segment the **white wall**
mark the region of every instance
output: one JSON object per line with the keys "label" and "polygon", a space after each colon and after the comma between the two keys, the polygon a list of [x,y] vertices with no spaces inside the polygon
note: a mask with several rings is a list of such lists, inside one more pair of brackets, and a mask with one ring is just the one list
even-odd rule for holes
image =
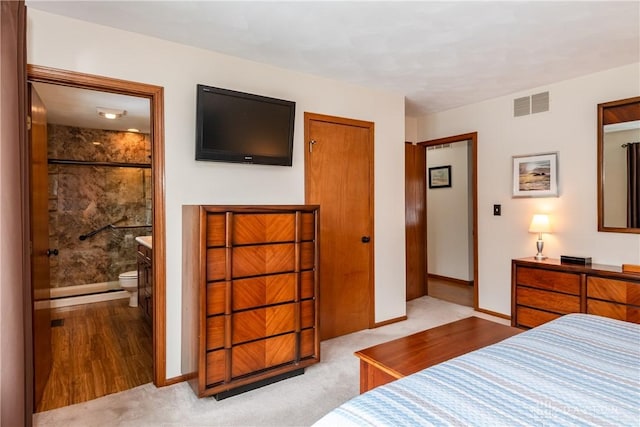
{"label": "white wall", "polygon": [[[363,88],[305,74],[293,72],[177,44],[30,9],[28,23],[28,63],[163,86],[165,90],[165,134],[167,294],[167,374],[169,378],[180,374],[181,282],[181,205],[186,204],[304,204],[303,112],[312,112],[375,122],[375,320],[379,322],[405,315],[404,170],[404,140],[405,136],[404,99],[402,95]],[[293,168],[281,167],[201,162],[194,161],[195,90],[198,83],[297,101],[294,143]]]}
{"label": "white wall", "polygon": [[405,141],[408,142],[414,143],[418,142],[417,131],[417,118],[411,117],[405,117]]}
{"label": "white wall", "polygon": [[[510,314],[510,259],[535,255],[536,235],[526,232],[532,216],[535,212],[548,212],[551,216],[555,232],[545,237],[545,254],[557,259],[562,253],[592,256],[595,263],[619,265],[625,263],[640,264],[640,235],[618,233],[601,233],[597,231],[597,193],[596,180],[597,104],[640,95],[640,62],[570,80],[564,81],[432,115],[418,119],[418,137],[419,141],[478,131],[478,190],[479,306],[484,309],[505,314]],[[559,151],[559,182],[560,196],[556,198],[512,199],[511,194],[512,155]],[[550,91],[550,111],[522,117],[514,118],[512,112],[514,98],[542,92]],[[492,216],[493,203],[502,203],[502,216]]]}
{"label": "white wall", "polygon": [[472,266],[469,261],[470,248],[469,231],[469,187],[468,142],[451,143],[449,147],[427,150],[427,174],[428,168],[451,165],[452,186],[448,188],[427,188],[427,235],[428,273],[466,281],[474,280]]}

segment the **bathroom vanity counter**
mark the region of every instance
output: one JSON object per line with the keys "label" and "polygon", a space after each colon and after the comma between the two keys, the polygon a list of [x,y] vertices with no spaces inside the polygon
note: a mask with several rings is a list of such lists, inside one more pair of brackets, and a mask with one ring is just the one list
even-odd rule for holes
{"label": "bathroom vanity counter", "polygon": [[145,246],[150,249],[152,249],[152,236],[139,236],[135,238],[136,242]]}

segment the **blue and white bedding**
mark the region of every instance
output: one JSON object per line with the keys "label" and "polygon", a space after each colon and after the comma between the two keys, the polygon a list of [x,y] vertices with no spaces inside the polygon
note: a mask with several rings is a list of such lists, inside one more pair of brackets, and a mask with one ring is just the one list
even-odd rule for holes
{"label": "blue and white bedding", "polygon": [[586,314],[570,314],[488,347],[472,352],[370,391],[347,402],[320,419],[314,426],[414,426],[433,425],[480,426],[640,426],[640,325]]}

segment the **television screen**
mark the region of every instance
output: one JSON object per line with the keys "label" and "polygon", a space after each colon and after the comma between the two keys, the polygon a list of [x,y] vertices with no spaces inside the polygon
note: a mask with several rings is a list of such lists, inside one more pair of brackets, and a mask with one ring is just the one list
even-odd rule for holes
{"label": "television screen", "polygon": [[200,160],[292,166],[293,135],[295,112],[295,102],[261,96],[202,85],[197,85],[196,130],[196,160]]}

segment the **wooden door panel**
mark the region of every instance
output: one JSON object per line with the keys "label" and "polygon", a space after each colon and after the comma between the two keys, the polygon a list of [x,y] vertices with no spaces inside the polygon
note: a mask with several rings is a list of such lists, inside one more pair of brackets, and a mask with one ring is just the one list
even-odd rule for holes
{"label": "wooden door panel", "polygon": [[33,310],[34,392],[34,407],[38,406],[42,398],[52,365],[51,316],[49,299],[50,295],[50,276],[48,251],[49,247],[48,186],[47,122],[46,108],[32,85],[29,84],[31,128],[29,133],[30,173],[30,203],[31,217],[30,222],[32,242],[32,288]]}
{"label": "wooden door panel", "polygon": [[[320,298],[321,340],[371,327],[373,319],[373,123],[315,115],[307,113],[305,119],[306,152],[305,157],[305,180],[306,202],[320,205],[322,220],[320,224]],[[363,237],[370,239],[369,243],[363,243]]]}
{"label": "wooden door panel", "polygon": [[424,146],[405,143],[405,212],[406,234],[406,300],[410,300],[427,295],[426,276],[427,269],[426,236],[426,151]]}

